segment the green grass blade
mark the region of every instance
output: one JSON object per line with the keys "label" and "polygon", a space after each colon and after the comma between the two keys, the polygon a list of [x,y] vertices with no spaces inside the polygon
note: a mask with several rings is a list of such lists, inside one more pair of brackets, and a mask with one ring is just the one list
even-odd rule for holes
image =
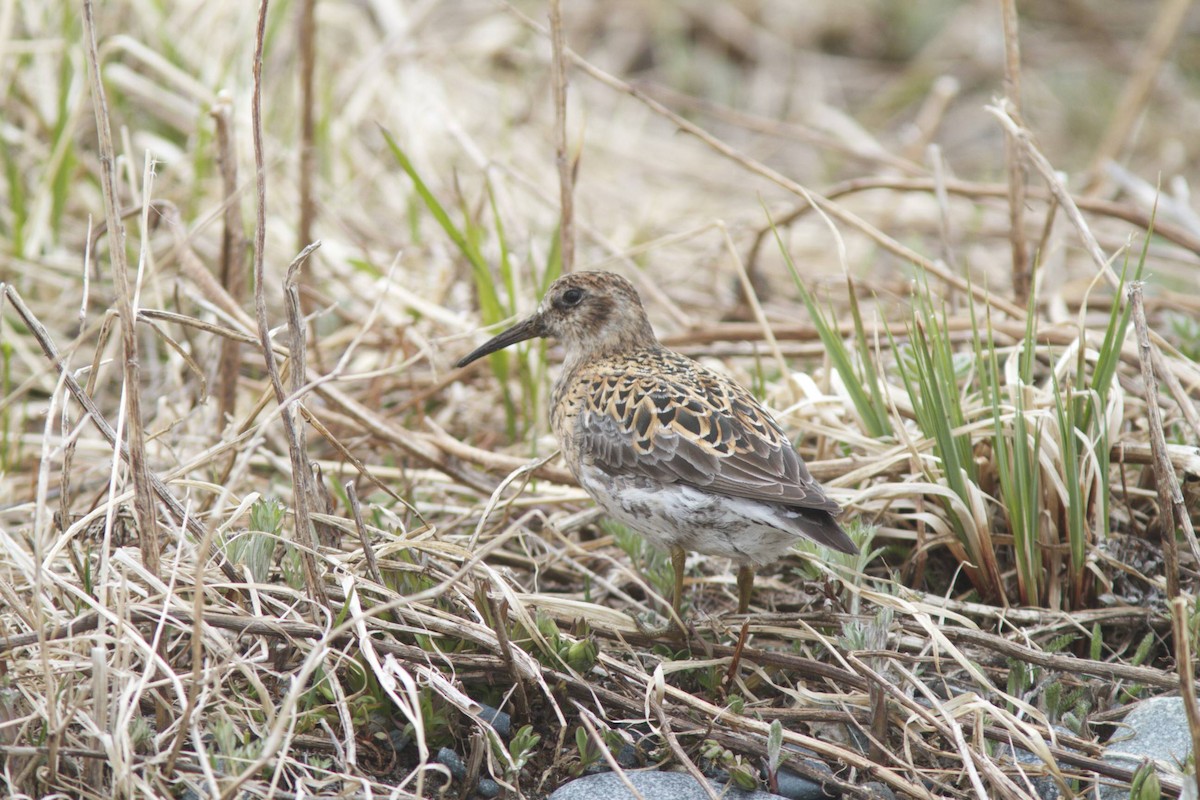
{"label": "green grass blade", "polygon": [[418,195],[435,220],[466,260],[471,268],[478,289],[482,316],[486,325],[494,324],[511,315],[506,312],[499,298],[492,275],[477,245],[473,240],[470,228],[464,230],[455,224],[446,210],[430,189],[406,154],[386,129],[381,129],[394,158],[411,180]]}
{"label": "green grass blade", "polygon": [[[485,325],[494,325],[511,316],[500,299],[495,280],[482,254],[478,242],[481,228],[469,221],[461,228],[456,225],[445,208],[430,189],[407,155],[386,129],[380,128],[394,158],[411,180],[418,196],[444,232],[466,260],[471,270],[479,300],[482,319]],[[488,358],[502,387],[502,397],[506,414],[506,427],[510,436],[516,437],[516,406],[508,386],[508,354],[497,352]],[[516,303],[511,287],[509,293],[510,302]]]}
{"label": "green grass blade", "polygon": [[859,317],[858,324],[862,352],[866,354],[863,359],[865,378],[855,366],[853,358],[837,326],[824,316],[812,295],[802,281],[797,268],[772,221],[772,226],[778,247],[829,357],[842,379],[856,410],[871,436],[877,438],[894,435],[891,423],[878,386],[878,377],[869,356],[869,346],[865,345],[866,338]]}

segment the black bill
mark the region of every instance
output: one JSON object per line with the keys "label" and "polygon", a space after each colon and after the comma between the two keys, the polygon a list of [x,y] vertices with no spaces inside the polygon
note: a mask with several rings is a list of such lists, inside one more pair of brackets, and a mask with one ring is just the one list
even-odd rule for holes
{"label": "black bill", "polygon": [[544,335],[544,329],[540,315],[535,314],[502,332],[457,362],[456,367],[464,367],[478,359],[514,344]]}

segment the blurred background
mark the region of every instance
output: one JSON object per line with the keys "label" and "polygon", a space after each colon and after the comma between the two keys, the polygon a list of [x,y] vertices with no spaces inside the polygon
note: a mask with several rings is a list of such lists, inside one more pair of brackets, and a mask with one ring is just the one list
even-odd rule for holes
{"label": "blurred background", "polygon": [[[1075,653],[1095,665],[1127,659],[1175,680],[1163,595],[1159,513],[1149,467],[1147,400],[1131,345],[1102,390],[1091,384],[1105,331],[1130,331],[1112,310],[1117,295],[1035,169],[1020,161],[995,112],[1004,103],[1070,191],[1114,272],[1143,263],[1149,319],[1186,397],[1196,397],[1200,333],[1200,222],[1189,190],[1200,174],[1200,12],[1185,0],[1019,2],[1007,37],[999,0],[633,2],[570,0],[562,9],[567,58],[566,156],[574,176],[575,269],[614,269],[636,282],[658,333],[671,345],[740,380],[772,405],[837,499],[881,537],[879,560],[827,567],[808,556],[782,566],[763,596],[792,620],[807,604],[798,576],[826,582],[814,600],[867,621],[889,647],[904,648],[881,597],[863,601],[856,588],[868,578],[945,598],[983,628],[1001,630],[1010,604],[1059,611],[1125,608],[1119,623],[1049,621],[1029,645],[1058,653],[1063,629],[1092,632]],[[286,343],[284,272],[302,248],[319,239],[298,280],[307,337],[309,454],[314,465],[324,569],[344,569],[366,587],[368,539],[382,548],[384,598],[425,597],[394,635],[403,646],[464,654],[453,679],[479,682],[498,669],[494,609],[474,605],[484,584],[558,617],[542,635],[591,643],[571,614],[647,610],[663,565],[624,532],[596,524],[590,503],[551,461],[524,494],[498,481],[553,450],[544,407],[558,351],[540,344],[462,372],[451,365],[504,321],[531,310],[562,265],[552,53],[546,2],[294,1],[269,4],[262,69],[263,265],[268,327]],[[115,190],[137,302],[142,418],[150,467],[202,521],[239,575],[293,594],[258,614],[289,620],[304,597],[287,515],[295,496],[289,454],[251,318],[256,193],[251,111],[257,4],[238,0],[110,0],[94,7],[97,48],[115,145]],[[107,511],[128,522],[131,479],[61,385],[47,342],[111,422],[123,408],[122,356],[81,4],[0,0],[0,279],[45,327],[40,331],[9,297],[0,308],[0,580],[12,587],[0,605],[0,637],[49,630],[128,591],[191,606],[117,556]],[[68,685],[77,708],[92,709],[89,650],[63,645],[58,668],[20,651],[26,742],[57,730],[87,749],[108,725],[40,705]],[[948,391],[970,406],[955,444],[938,440],[890,345],[937,318],[946,330]],[[180,521],[158,505],[170,569],[205,583],[204,602],[244,614]],[[812,310],[848,339],[865,319],[856,366],[877,357],[888,402],[856,403]],[[999,471],[1007,468],[998,441],[1041,441],[1028,474],[1040,474],[1023,540]],[[1007,650],[988,675],[1083,738],[1094,735],[1075,706],[1034,679],[1007,684]],[[689,561],[697,608],[714,612],[729,601],[727,565]],[[448,744],[468,740],[470,726],[427,686],[417,717]],[[1058,380],[1112,401],[1067,424]],[[960,447],[973,482],[948,501],[945,447]],[[1164,400],[1169,443],[1195,449],[1195,428]],[[557,755],[543,752],[515,782],[569,774]],[[370,535],[358,539],[343,484],[358,481]],[[1120,704],[1111,681],[1077,688],[1092,710]],[[273,532],[256,560],[231,544],[265,527]],[[191,670],[189,644],[173,639],[164,664]],[[804,629],[783,645],[830,660]],[[1000,349],[1003,380],[989,384],[981,355]],[[997,340],[972,350],[988,302]],[[529,717],[549,743],[558,725],[543,706]],[[1140,461],[1108,462],[1119,442],[1142,446]],[[231,665],[224,640],[208,631],[207,657]],[[291,663],[268,680],[274,703],[286,690]],[[138,683],[137,673],[110,676],[112,698]],[[412,768],[416,745],[405,739],[392,756]],[[1024,310],[1055,335],[1027,335]],[[318,698],[312,719],[344,721]],[[206,686],[241,685],[230,666]],[[790,695],[764,692],[764,706],[787,707]],[[1175,465],[1194,478],[1200,472],[1182,449]],[[721,682],[711,677],[683,687],[701,695]],[[814,214],[805,189],[834,202]],[[31,779],[12,790],[64,788]],[[320,658],[301,646],[278,658]],[[1036,433],[1013,429],[1028,410]],[[1061,453],[1083,440],[1077,463]],[[501,509],[480,510],[494,490]],[[1085,496],[1067,498],[1077,476]],[[1012,201],[1014,177],[1028,189]]]}

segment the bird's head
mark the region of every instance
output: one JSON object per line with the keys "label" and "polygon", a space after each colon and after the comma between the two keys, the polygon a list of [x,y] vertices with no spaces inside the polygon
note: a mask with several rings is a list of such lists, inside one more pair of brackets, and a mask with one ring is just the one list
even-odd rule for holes
{"label": "bird's head", "polygon": [[630,282],[615,273],[596,271],[569,273],[551,284],[536,312],[496,336],[459,361],[457,366],[462,367],[484,356],[522,341],[539,337],[559,339],[564,345],[567,365],[592,357],[656,346],[657,340],[647,318],[639,296]]}

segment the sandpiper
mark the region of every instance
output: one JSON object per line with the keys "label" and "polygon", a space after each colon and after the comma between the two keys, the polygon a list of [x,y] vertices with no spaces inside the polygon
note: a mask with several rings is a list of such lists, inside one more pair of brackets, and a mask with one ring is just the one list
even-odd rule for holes
{"label": "sandpiper", "polygon": [[458,362],[459,368],[512,344],[538,337],[557,338],[566,350],[562,372],[554,386],[550,420],[569,468],[583,488],[610,515],[671,555],[674,572],[673,610],[679,615],[686,551],[729,557],[738,564],[739,614],[748,610],[756,567],[776,561],[801,537],[845,553],[858,553],[857,547],[835,520],[842,511],[812,476],[778,423],[746,389],[659,344],[634,286],[614,273],[594,271],[568,274],[553,282],[535,313],[490,340]]}

